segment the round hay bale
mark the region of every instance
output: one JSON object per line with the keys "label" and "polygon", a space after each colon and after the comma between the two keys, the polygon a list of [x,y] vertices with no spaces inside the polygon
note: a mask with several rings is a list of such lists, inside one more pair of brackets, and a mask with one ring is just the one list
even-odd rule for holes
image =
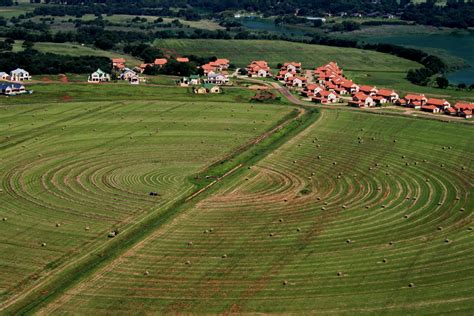
{"label": "round hay bale", "polygon": [[42,247],[46,247],[47,244],[46,243],[42,243],[41,246]]}
{"label": "round hay bale", "polygon": [[340,270],[338,273],[337,271],[337,276],[341,277],[342,275],[343,277],[343,274]]}
{"label": "round hay bale", "polygon": [[394,244],[393,240],[392,242],[391,240],[389,243],[390,246],[393,246]]}
{"label": "round hay bale", "polygon": [[346,243],[350,244],[348,243],[352,243],[352,240],[351,239],[347,239],[346,242]]}
{"label": "round hay bale", "polygon": [[407,166],[409,166],[409,163],[407,162],[404,164]]}
{"label": "round hay bale", "polygon": [[375,137],[370,138],[374,141],[375,139]]}
{"label": "round hay bale", "polygon": [[337,165],[337,162],[333,162],[333,165]]}
{"label": "round hay bale", "polygon": [[312,172],[311,175],[314,176],[315,174],[315,172]]}
{"label": "round hay bale", "polygon": [[450,243],[451,241],[451,240],[447,238],[443,241],[446,243]]}
{"label": "round hay bale", "polygon": [[371,167],[369,167],[369,170],[373,170],[373,168]]}
{"label": "round hay bale", "polygon": [[461,169],[464,170],[465,170],[465,166],[462,166]]}
{"label": "round hay bale", "polygon": [[192,262],[188,260],[184,263],[187,265],[190,265],[191,263]]}
{"label": "round hay bale", "polygon": [[423,162],[426,163],[428,161],[425,159],[423,159]]}
{"label": "round hay bale", "polygon": [[342,208],[345,209],[347,208],[346,205],[342,205]]}
{"label": "round hay bale", "polygon": [[55,223],[57,224],[54,226],[59,227],[62,225],[60,223]]}
{"label": "round hay bale", "polygon": [[320,201],[321,199],[321,197],[317,197],[317,200]]}
{"label": "round hay bale", "polygon": [[368,209],[371,207],[367,205],[365,208]]}
{"label": "round hay bale", "polygon": [[213,232],[213,228],[211,228],[210,227],[209,232]]}
{"label": "round hay bale", "polygon": [[438,205],[442,205],[442,202],[438,202]]}
{"label": "round hay bale", "polygon": [[89,231],[90,229],[89,225],[88,227],[87,225],[85,228],[86,231]]}
{"label": "round hay bale", "polygon": [[465,208],[460,208],[460,212],[464,212],[465,210]]}
{"label": "round hay bale", "polygon": [[316,147],[320,148],[320,144],[317,144]]}
{"label": "round hay bale", "polygon": [[288,281],[286,280],[284,280],[283,283],[284,286],[288,285]]}
{"label": "round hay bale", "polygon": [[468,231],[472,231],[473,229],[473,227],[468,227]]}
{"label": "round hay bale", "polygon": [[149,275],[149,271],[145,271],[144,274],[144,275],[148,276]]}
{"label": "round hay bale", "polygon": [[279,222],[282,223],[283,221],[282,217],[281,219],[280,217]]}
{"label": "round hay bale", "polygon": [[454,199],[459,200],[460,200],[460,197],[457,197]]}
{"label": "round hay bale", "polygon": [[396,139],[392,141],[395,143],[398,141]]}
{"label": "round hay bale", "polygon": [[191,242],[190,240],[187,244],[189,245],[187,246],[192,246],[193,244],[192,240]]}
{"label": "round hay bale", "polygon": [[274,237],[274,233],[270,233],[269,235],[270,237]]}
{"label": "round hay bale", "polygon": [[409,218],[409,215],[405,214],[407,215],[404,215],[404,218],[407,219]]}
{"label": "round hay bale", "polygon": [[335,178],[340,179],[341,179],[341,175],[340,177],[339,175]]}
{"label": "round hay bale", "polygon": [[439,231],[443,230],[443,228],[444,227],[440,226],[438,227],[437,228],[438,232]]}
{"label": "round hay bale", "polygon": [[283,201],[286,202],[289,200],[286,198],[285,197]]}
{"label": "round hay bale", "polygon": [[295,230],[298,232],[302,231],[301,230],[299,227]]}
{"label": "round hay bale", "polygon": [[316,157],[319,159],[321,159],[321,156],[319,155]]}
{"label": "round hay bale", "polygon": [[415,286],[414,283],[410,283],[407,285],[411,288],[413,288]]}
{"label": "round hay bale", "polygon": [[385,208],[386,206],[385,205],[381,205],[381,208]]}
{"label": "round hay bale", "polygon": [[387,263],[389,261],[385,258],[383,258],[382,261],[383,263]]}
{"label": "round hay bale", "polygon": [[417,200],[417,198],[416,197],[412,197],[412,200]]}
{"label": "round hay bale", "polygon": [[228,255],[224,254],[223,253],[222,258],[226,259],[224,258],[227,258],[227,256]]}
{"label": "round hay bale", "polygon": [[1,219],[3,220],[1,221],[7,221],[7,218],[5,217]]}
{"label": "round hay bale", "polygon": [[379,187],[378,186],[377,191],[381,191],[382,189],[383,188]]}
{"label": "round hay bale", "polygon": [[207,229],[202,232],[205,234],[209,233],[209,229],[208,231]]}
{"label": "round hay bale", "polygon": [[443,162],[441,165],[440,163],[440,167],[443,168],[444,166]]}
{"label": "round hay bale", "polygon": [[321,207],[321,210],[325,210],[326,208],[325,207]]}
{"label": "round hay bale", "polygon": [[448,146],[448,149],[452,149],[452,146]]}
{"label": "round hay bale", "polygon": [[298,162],[295,160],[292,162],[295,164]]}
{"label": "round hay bale", "polygon": [[402,159],[405,159],[407,157],[404,155],[402,155]]}
{"label": "round hay bale", "polygon": [[324,202],[324,205],[328,205],[328,202]]}

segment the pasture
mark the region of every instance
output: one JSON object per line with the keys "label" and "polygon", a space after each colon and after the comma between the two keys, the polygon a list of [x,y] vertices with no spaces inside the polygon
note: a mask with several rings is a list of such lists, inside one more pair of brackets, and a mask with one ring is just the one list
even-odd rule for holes
{"label": "pasture", "polygon": [[[244,92],[221,94],[215,98],[194,96],[186,89],[159,87],[133,87],[123,85],[33,84],[34,94],[11,98],[0,98],[0,223],[0,302],[4,303],[8,297],[19,293],[81,255],[104,246],[109,240],[108,233],[117,228],[121,233],[151,216],[158,216],[163,209],[191,192],[194,188],[191,177],[235,148],[261,134],[292,111],[291,107],[281,105],[261,105],[248,103]],[[156,192],[158,196],[150,196],[149,192]]]}
{"label": "pasture", "polygon": [[[314,124],[257,163],[228,178],[218,191],[178,214],[172,222],[155,231],[116,260],[96,271],[92,277],[84,279],[41,311],[48,314],[93,314],[117,311],[124,313],[263,313],[374,314],[387,313],[399,315],[441,313],[470,314],[474,308],[473,279],[474,241],[472,224],[474,149],[472,126],[467,125],[326,109]],[[111,162],[119,168],[105,167],[102,159],[91,159],[92,163],[76,167],[73,160],[65,169],[53,169],[45,174],[80,174],[101,192],[113,189],[101,187],[106,179],[113,179],[116,186],[124,179],[122,188],[137,199],[143,198],[134,185],[150,189],[143,183],[155,172],[140,158],[137,170],[147,170],[131,177],[119,158]],[[73,177],[66,181],[55,181],[58,196],[64,196],[59,190],[67,190]],[[162,176],[155,179],[175,179]],[[23,190],[29,192],[26,182]]]}

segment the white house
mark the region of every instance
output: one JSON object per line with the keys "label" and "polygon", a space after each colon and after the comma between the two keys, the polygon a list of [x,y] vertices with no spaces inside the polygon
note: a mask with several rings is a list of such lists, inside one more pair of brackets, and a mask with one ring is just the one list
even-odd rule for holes
{"label": "white house", "polygon": [[140,79],[138,75],[134,75],[134,76],[128,78],[129,83],[133,85],[138,85],[140,83]]}
{"label": "white house", "polygon": [[9,80],[10,77],[9,76],[6,72],[0,72],[0,80]]}
{"label": "white house", "polygon": [[129,80],[133,77],[136,77],[137,75],[138,74],[134,71],[128,68],[124,68],[124,69],[120,75],[119,78],[122,80]]}
{"label": "white house", "polygon": [[371,107],[375,106],[375,103],[372,97],[363,93],[364,92],[359,92],[355,94],[352,99],[349,103],[350,105],[358,107]]}
{"label": "white house", "polygon": [[30,74],[26,70],[19,68],[16,69],[10,72],[10,80],[15,81],[20,81],[31,80],[31,78]]}
{"label": "white house", "polygon": [[224,85],[229,83],[229,79],[228,76],[225,75],[220,73],[209,73],[207,79],[204,81],[207,83],[218,85]]}
{"label": "white house", "polygon": [[100,69],[98,69],[88,77],[88,82],[90,83],[94,83],[105,82],[110,81],[110,75],[106,73]]}

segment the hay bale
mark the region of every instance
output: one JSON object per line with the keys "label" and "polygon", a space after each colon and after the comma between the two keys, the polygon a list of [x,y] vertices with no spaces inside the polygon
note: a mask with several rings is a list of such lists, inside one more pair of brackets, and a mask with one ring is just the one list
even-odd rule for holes
{"label": "hay bale", "polygon": [[442,202],[438,202],[438,205],[442,205]]}
{"label": "hay bale", "polygon": [[370,207],[368,205],[364,208],[369,209]]}
{"label": "hay bale", "polygon": [[269,235],[270,237],[274,237],[274,233],[270,233]]}
{"label": "hay bale", "polygon": [[7,221],[7,218],[5,217],[1,220],[3,221]]}
{"label": "hay bale", "polygon": [[450,243],[451,241],[451,240],[447,238],[443,241],[446,243]]}
{"label": "hay bale", "polygon": [[295,160],[292,162],[295,164],[298,162]]}
{"label": "hay bale", "polygon": [[47,244],[46,243],[42,243],[41,246],[42,247],[46,247]]}
{"label": "hay bale", "polygon": [[285,197],[283,201],[286,202],[289,200],[286,198]]}
{"label": "hay bale", "polygon": [[343,272],[339,271],[338,273],[337,271],[337,276],[339,276],[339,277],[343,276]]}
{"label": "hay bale", "polygon": [[319,159],[321,159],[321,156],[319,155],[316,157]]}
{"label": "hay bale", "polygon": [[321,199],[321,197],[317,197],[317,200],[320,201]]}
{"label": "hay bale", "polygon": [[415,286],[414,283],[410,283],[407,285],[411,288],[413,288]]}
{"label": "hay bale", "polygon": [[188,260],[184,263],[187,265],[190,265],[191,263],[192,262]]}
{"label": "hay bale", "polygon": [[283,221],[282,217],[281,219],[280,217],[279,222],[282,223]]}
{"label": "hay bale", "polygon": [[346,243],[350,244],[348,243],[352,243],[352,240],[351,239],[347,239],[346,242]]}
{"label": "hay bale", "polygon": [[227,258],[227,256],[228,255],[224,254],[223,253],[222,258],[226,259],[224,258]]}
{"label": "hay bale", "polygon": [[325,210],[326,208],[325,207],[321,207],[321,210]]}
{"label": "hay bale", "polygon": [[405,217],[403,218],[408,219],[409,217],[409,215],[407,214],[403,216]]}
{"label": "hay bale", "polygon": [[62,225],[60,223],[55,223],[57,224],[54,226],[59,227]]}
{"label": "hay bale", "polygon": [[333,165],[337,165],[337,162],[333,162]]}
{"label": "hay bale", "polygon": [[145,271],[144,274],[144,275],[148,276],[149,275],[149,271]]}
{"label": "hay bale", "polygon": [[205,234],[209,233],[209,229],[208,231],[207,229],[202,232]]}
{"label": "hay bale", "polygon": [[444,227],[440,226],[438,227],[437,228],[438,232],[439,231],[443,230],[443,228]]}
{"label": "hay bale", "polygon": [[454,199],[459,200],[460,200],[460,197],[457,197]]}
{"label": "hay bale", "polygon": [[342,208],[345,209],[347,208],[346,205],[342,205]]}
{"label": "hay bale", "polygon": [[383,258],[382,261],[383,263],[387,263],[389,261],[385,258]]}
{"label": "hay bale", "polygon": [[407,157],[404,155],[402,155],[402,159],[405,159]]}
{"label": "hay bale", "polygon": [[295,230],[298,232],[302,231],[301,230],[299,227]]}
{"label": "hay bale", "polygon": [[190,240],[187,244],[189,245],[187,246],[192,246],[193,244],[192,240],[191,242]]}
{"label": "hay bale", "polygon": [[88,227],[87,225],[84,229],[87,231],[91,230],[90,229],[89,225]]}
{"label": "hay bale", "polygon": [[284,286],[288,285],[288,281],[286,280],[284,280],[283,283]]}
{"label": "hay bale", "polygon": [[339,175],[335,178],[340,179],[341,179],[341,176]]}
{"label": "hay bale", "polygon": [[393,240],[392,242],[391,240],[389,243],[390,246],[393,246],[394,244]]}
{"label": "hay bale", "polygon": [[465,210],[465,208],[460,208],[460,212],[464,212]]}

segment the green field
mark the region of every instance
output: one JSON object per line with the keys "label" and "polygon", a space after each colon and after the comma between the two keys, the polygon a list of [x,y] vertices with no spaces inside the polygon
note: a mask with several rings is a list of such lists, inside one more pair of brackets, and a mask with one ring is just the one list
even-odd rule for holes
{"label": "green field", "polygon": [[[99,56],[111,58],[123,58],[127,60],[127,65],[131,68],[138,65],[142,63],[142,61],[132,56],[122,53],[102,50],[94,47],[84,46],[80,44],[74,43],[61,43],[41,42],[37,42],[34,46],[35,49],[39,51],[44,53],[48,52],[57,54],[61,55],[78,56],[84,56],[88,55],[93,56]],[[16,52],[23,50],[22,41],[16,41],[12,50]]]}
{"label": "green field", "polygon": [[145,240],[68,291],[41,311],[48,314],[99,314],[114,310],[125,314],[160,313],[261,313],[376,314],[385,313],[402,315],[440,313],[469,314],[474,308],[473,280],[474,238],[472,234],[474,133],[471,126],[349,112],[324,111],[317,122],[260,162],[227,181],[218,192],[179,214],[174,221],[155,231]]}
{"label": "green field", "polygon": [[[213,99],[208,96],[196,97],[186,89],[157,87],[132,87],[128,85],[97,85],[50,84],[33,86],[35,94],[0,100],[0,220],[1,229],[0,243],[0,302],[5,302],[6,298],[32,286],[38,280],[85,253],[106,245],[108,232],[115,228],[125,231],[150,216],[158,216],[162,210],[193,190],[190,177],[235,148],[264,132],[292,110],[289,106],[249,104],[245,92],[220,94]],[[151,191],[158,192],[159,197],[149,196]]]}
{"label": "green field", "polygon": [[402,72],[421,65],[416,63],[389,55],[375,52],[349,48],[344,48],[279,41],[255,40],[207,40],[167,39],[165,40],[156,40],[154,44],[158,47],[185,55],[212,56],[230,59],[232,63],[239,67],[245,67],[253,60],[258,60],[263,59],[267,61],[271,68],[276,68],[277,63],[282,63],[286,61],[299,61],[303,63],[303,67],[311,69],[335,60],[343,68],[349,70],[361,71],[373,69],[377,69],[380,71],[389,71]]}

